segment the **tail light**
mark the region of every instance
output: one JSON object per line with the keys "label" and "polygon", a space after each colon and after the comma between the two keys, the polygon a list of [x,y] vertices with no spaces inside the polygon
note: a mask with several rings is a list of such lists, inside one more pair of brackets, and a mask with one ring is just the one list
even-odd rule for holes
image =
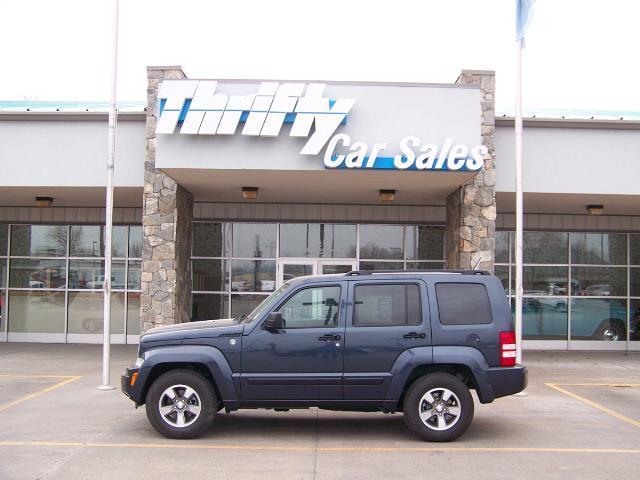
{"label": "tail light", "polygon": [[505,332],[499,332],[500,356],[500,367],[510,367],[516,365],[516,348],[515,333],[512,331]]}

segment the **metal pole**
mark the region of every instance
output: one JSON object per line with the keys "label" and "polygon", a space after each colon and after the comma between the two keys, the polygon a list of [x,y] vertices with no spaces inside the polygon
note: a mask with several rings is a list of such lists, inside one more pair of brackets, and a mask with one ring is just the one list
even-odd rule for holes
{"label": "metal pole", "polygon": [[522,49],[523,39],[518,39],[516,45],[517,49],[516,54],[516,90],[515,113],[515,149],[516,171],[516,228],[515,251],[515,277],[516,281],[515,324],[516,346],[516,363],[522,363],[522,319],[523,275],[523,194],[522,171]]}
{"label": "metal pole", "polygon": [[116,106],[117,61],[118,47],[118,32],[119,0],[113,0],[114,15],[113,22],[112,71],[110,105],[108,125],[108,145],[107,168],[105,239],[105,267],[103,287],[104,291],[103,330],[103,373],[102,384],[97,389],[104,390],[112,390],[115,388],[110,385],[110,354],[111,278],[112,255],[111,248],[112,241],[113,207],[113,180],[115,156],[117,113]]}

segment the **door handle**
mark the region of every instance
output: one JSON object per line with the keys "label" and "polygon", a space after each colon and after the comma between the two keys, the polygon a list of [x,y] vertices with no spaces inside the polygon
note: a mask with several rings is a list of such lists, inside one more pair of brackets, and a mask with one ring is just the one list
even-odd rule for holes
{"label": "door handle", "polygon": [[341,340],[341,336],[339,335],[328,334],[326,335],[321,336],[317,339],[320,341],[337,341]]}
{"label": "door handle", "polygon": [[408,339],[424,339],[426,336],[426,334],[424,333],[411,332],[404,335],[403,334],[403,338]]}

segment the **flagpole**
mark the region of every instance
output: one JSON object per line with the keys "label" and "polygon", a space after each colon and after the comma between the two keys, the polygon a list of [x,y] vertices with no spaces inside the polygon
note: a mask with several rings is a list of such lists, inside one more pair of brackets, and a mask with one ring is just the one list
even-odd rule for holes
{"label": "flagpole", "polygon": [[112,68],[110,106],[108,122],[108,139],[107,172],[105,230],[105,266],[103,286],[104,290],[103,311],[103,369],[102,384],[97,389],[104,390],[115,390],[110,384],[110,343],[111,291],[112,251],[113,201],[113,181],[115,157],[117,114],[116,103],[117,61],[118,52],[119,0],[113,0],[113,34],[112,57]]}
{"label": "flagpole", "polygon": [[515,307],[516,363],[522,363],[522,333],[523,261],[523,193],[522,170],[522,66],[522,56],[523,38],[519,38],[516,43],[516,87],[515,110],[515,149],[516,171],[516,228],[515,251],[515,288],[516,290]]}

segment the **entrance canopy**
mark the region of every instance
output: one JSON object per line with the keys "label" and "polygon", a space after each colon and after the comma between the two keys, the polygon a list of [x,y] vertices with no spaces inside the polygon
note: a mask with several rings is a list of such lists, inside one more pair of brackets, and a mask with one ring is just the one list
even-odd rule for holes
{"label": "entrance canopy", "polygon": [[194,194],[195,201],[242,202],[241,187],[258,187],[258,202],[297,203],[378,203],[380,189],[396,190],[396,204],[443,205],[447,196],[481,169],[488,149],[480,143],[480,87],[460,85],[320,83],[308,82],[222,82],[203,80],[166,80],[159,86],[156,137],[156,166]]}

